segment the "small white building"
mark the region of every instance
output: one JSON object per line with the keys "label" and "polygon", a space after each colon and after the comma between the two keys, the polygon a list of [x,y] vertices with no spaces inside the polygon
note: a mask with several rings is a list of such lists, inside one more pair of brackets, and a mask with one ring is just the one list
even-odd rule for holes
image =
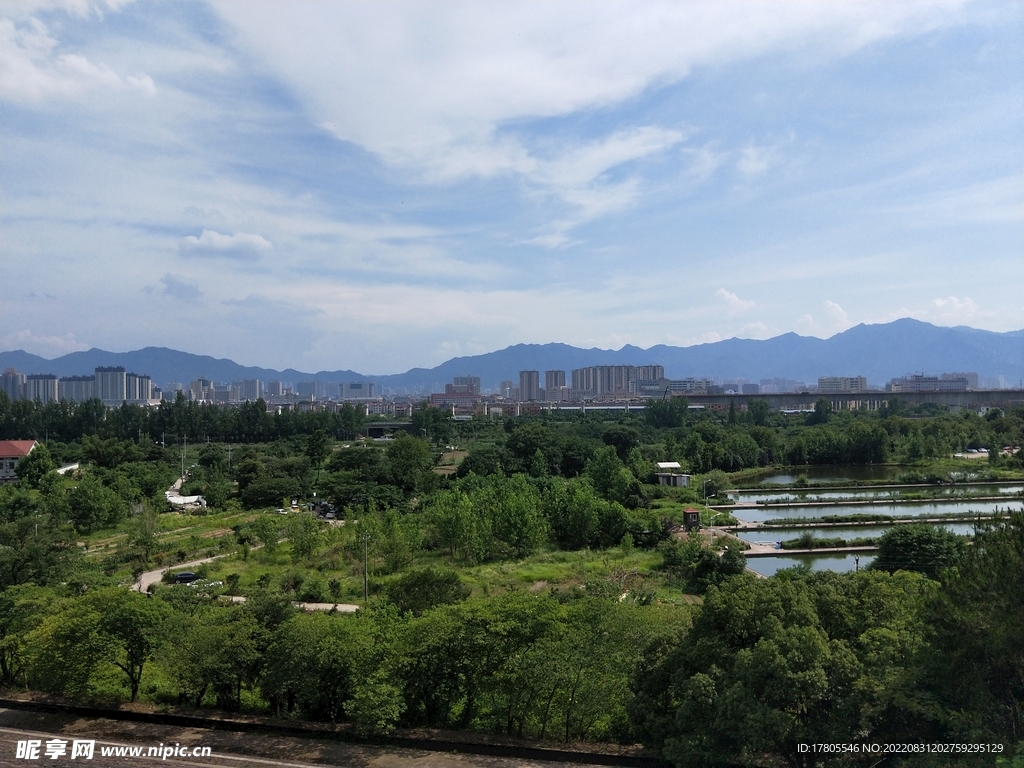
{"label": "small white building", "polygon": [[0,440],[0,483],[17,480],[16,467],[19,461],[30,453],[37,445],[36,440]]}
{"label": "small white building", "polygon": [[677,462],[658,462],[656,465],[658,471],[654,474],[658,479],[659,485],[678,487],[690,487],[691,475],[681,473],[681,465]]}

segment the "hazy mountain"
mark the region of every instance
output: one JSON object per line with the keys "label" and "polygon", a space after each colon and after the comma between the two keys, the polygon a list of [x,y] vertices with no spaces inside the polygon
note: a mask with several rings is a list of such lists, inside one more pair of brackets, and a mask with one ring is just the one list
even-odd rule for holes
{"label": "hazy mountain", "polygon": [[149,374],[157,386],[204,377],[226,382],[254,378],[295,383],[302,380],[345,381],[368,379],[383,386],[414,391],[440,390],[457,375],[479,375],[484,389],[495,389],[504,378],[518,383],[519,370],[541,371],[557,369],[569,372],[574,368],[604,364],[662,364],[671,379],[689,376],[758,379],[780,377],[815,383],[820,375],[862,375],[878,385],[904,373],[973,371],[983,376],[1003,375],[1012,384],[1024,377],[1024,331],[998,333],[963,327],[939,327],[908,318],[885,324],[859,325],[826,340],[789,333],[767,340],[732,339],[689,347],[655,346],[647,350],[628,345],[619,350],[583,349],[556,343],[537,345],[520,344],[486,354],[455,358],[431,369],[415,368],[401,374],[385,375],[362,374],[348,370],[307,372],[241,366],[229,360],[152,347],[121,354],[94,349],[49,360],[21,351],[0,352],[0,366],[28,373],[53,373],[61,376],[91,373],[98,365],[119,365],[136,372]]}

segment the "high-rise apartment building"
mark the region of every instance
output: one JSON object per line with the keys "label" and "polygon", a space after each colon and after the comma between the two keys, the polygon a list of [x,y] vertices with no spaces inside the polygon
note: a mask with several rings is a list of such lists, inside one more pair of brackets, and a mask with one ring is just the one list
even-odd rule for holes
{"label": "high-rise apartment building", "polygon": [[635,366],[635,379],[638,381],[656,381],[664,379],[664,367],[660,365]]}
{"label": "high-rise apartment building", "polygon": [[[376,388],[374,382],[361,381],[342,383],[341,398],[346,400],[355,399],[368,399],[376,397]],[[477,379],[478,384],[480,379]]]}
{"label": "high-rise apartment building", "polygon": [[545,372],[544,381],[545,379],[545,390],[548,391],[555,390],[566,386],[566,375],[564,370],[550,370]]}
{"label": "high-rise apartment building", "polygon": [[189,391],[191,400],[200,401],[213,401],[214,381],[204,378],[200,378],[190,383]]}
{"label": "high-rise apartment building", "polygon": [[108,405],[119,405],[127,399],[127,379],[126,368],[119,367],[97,367],[94,374],[95,382],[95,396]]}
{"label": "high-rise apartment building", "polygon": [[480,395],[480,378],[472,376],[458,376],[453,378],[453,383],[445,385],[445,394],[463,394]]}
{"label": "high-rise apartment building", "polygon": [[141,375],[130,372],[126,374],[126,400],[137,402],[148,402],[152,397],[152,383],[151,378],[147,375]]}
{"label": "high-rise apartment building", "polygon": [[38,401],[44,404],[51,402],[57,402],[59,398],[58,377],[53,374],[32,374],[27,376],[24,388],[24,398],[33,401]]}
{"label": "high-rise apartment building", "polygon": [[263,397],[263,381],[256,379],[246,379],[237,383],[240,394],[240,399],[244,401],[255,401]]}
{"label": "high-rise apartment building", "polygon": [[296,385],[296,393],[300,395],[310,396],[315,400],[321,400],[325,398],[325,385],[323,381],[318,380],[313,381],[299,382]]}
{"label": "high-rise apartment building", "polygon": [[95,398],[95,376],[70,376],[60,378],[58,384],[58,395],[61,402],[83,402]]}
{"label": "high-rise apartment building", "polygon": [[9,400],[18,400],[23,398],[26,379],[25,375],[12,368],[7,368],[0,378],[0,383],[2,383],[2,388]]}
{"label": "high-rise apartment building", "polygon": [[619,395],[630,394],[636,390],[636,368],[632,366],[592,366],[586,368],[574,369],[571,374],[571,388],[576,392],[586,396]]}
{"label": "high-rise apartment building", "polygon": [[539,371],[520,371],[519,376],[519,400],[525,402],[540,400],[540,385],[539,387],[540,376]]}

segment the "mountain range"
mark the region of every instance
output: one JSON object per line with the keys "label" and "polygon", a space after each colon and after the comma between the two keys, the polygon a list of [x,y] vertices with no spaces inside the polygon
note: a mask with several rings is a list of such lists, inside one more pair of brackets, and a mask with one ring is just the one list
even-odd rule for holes
{"label": "mountain range", "polygon": [[201,377],[227,382],[250,378],[294,382],[318,379],[327,382],[367,380],[400,392],[440,391],[454,376],[479,375],[483,389],[496,389],[503,379],[517,383],[519,370],[541,371],[556,369],[565,371],[594,365],[663,365],[668,378],[700,377],[751,380],[784,378],[815,383],[819,376],[865,376],[871,384],[883,384],[892,378],[911,373],[974,372],[987,377],[1003,376],[1008,385],[1018,386],[1024,375],[1024,330],[999,333],[965,327],[940,327],[907,318],[884,324],[858,325],[825,340],[788,333],[767,340],[731,339],[686,347],[658,345],[645,349],[627,344],[619,350],[584,349],[564,344],[520,344],[485,354],[453,358],[434,368],[414,368],[401,374],[375,375],[346,370],[306,372],[243,366],[229,360],[155,347],[120,353],[94,349],[72,353],[50,360],[20,350],[0,352],[0,369],[14,368],[23,373],[50,373],[62,376],[90,374],[98,366],[124,366],[127,370],[149,375],[157,387],[169,382],[187,383]]}

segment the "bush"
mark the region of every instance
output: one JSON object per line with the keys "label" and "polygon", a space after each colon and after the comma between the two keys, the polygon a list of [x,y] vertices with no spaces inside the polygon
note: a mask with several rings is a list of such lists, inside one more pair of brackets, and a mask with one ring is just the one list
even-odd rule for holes
{"label": "bush", "polygon": [[299,493],[300,487],[298,481],[290,477],[279,476],[259,479],[247,486],[240,494],[243,505],[247,508],[252,509],[266,507],[277,507],[281,505],[283,500],[296,497]]}
{"label": "bush", "polygon": [[436,606],[460,602],[469,596],[471,590],[463,584],[454,570],[427,568],[408,573],[396,581],[389,584],[385,591],[386,598],[397,606],[401,612],[411,611],[415,616],[419,616],[425,611]]}

